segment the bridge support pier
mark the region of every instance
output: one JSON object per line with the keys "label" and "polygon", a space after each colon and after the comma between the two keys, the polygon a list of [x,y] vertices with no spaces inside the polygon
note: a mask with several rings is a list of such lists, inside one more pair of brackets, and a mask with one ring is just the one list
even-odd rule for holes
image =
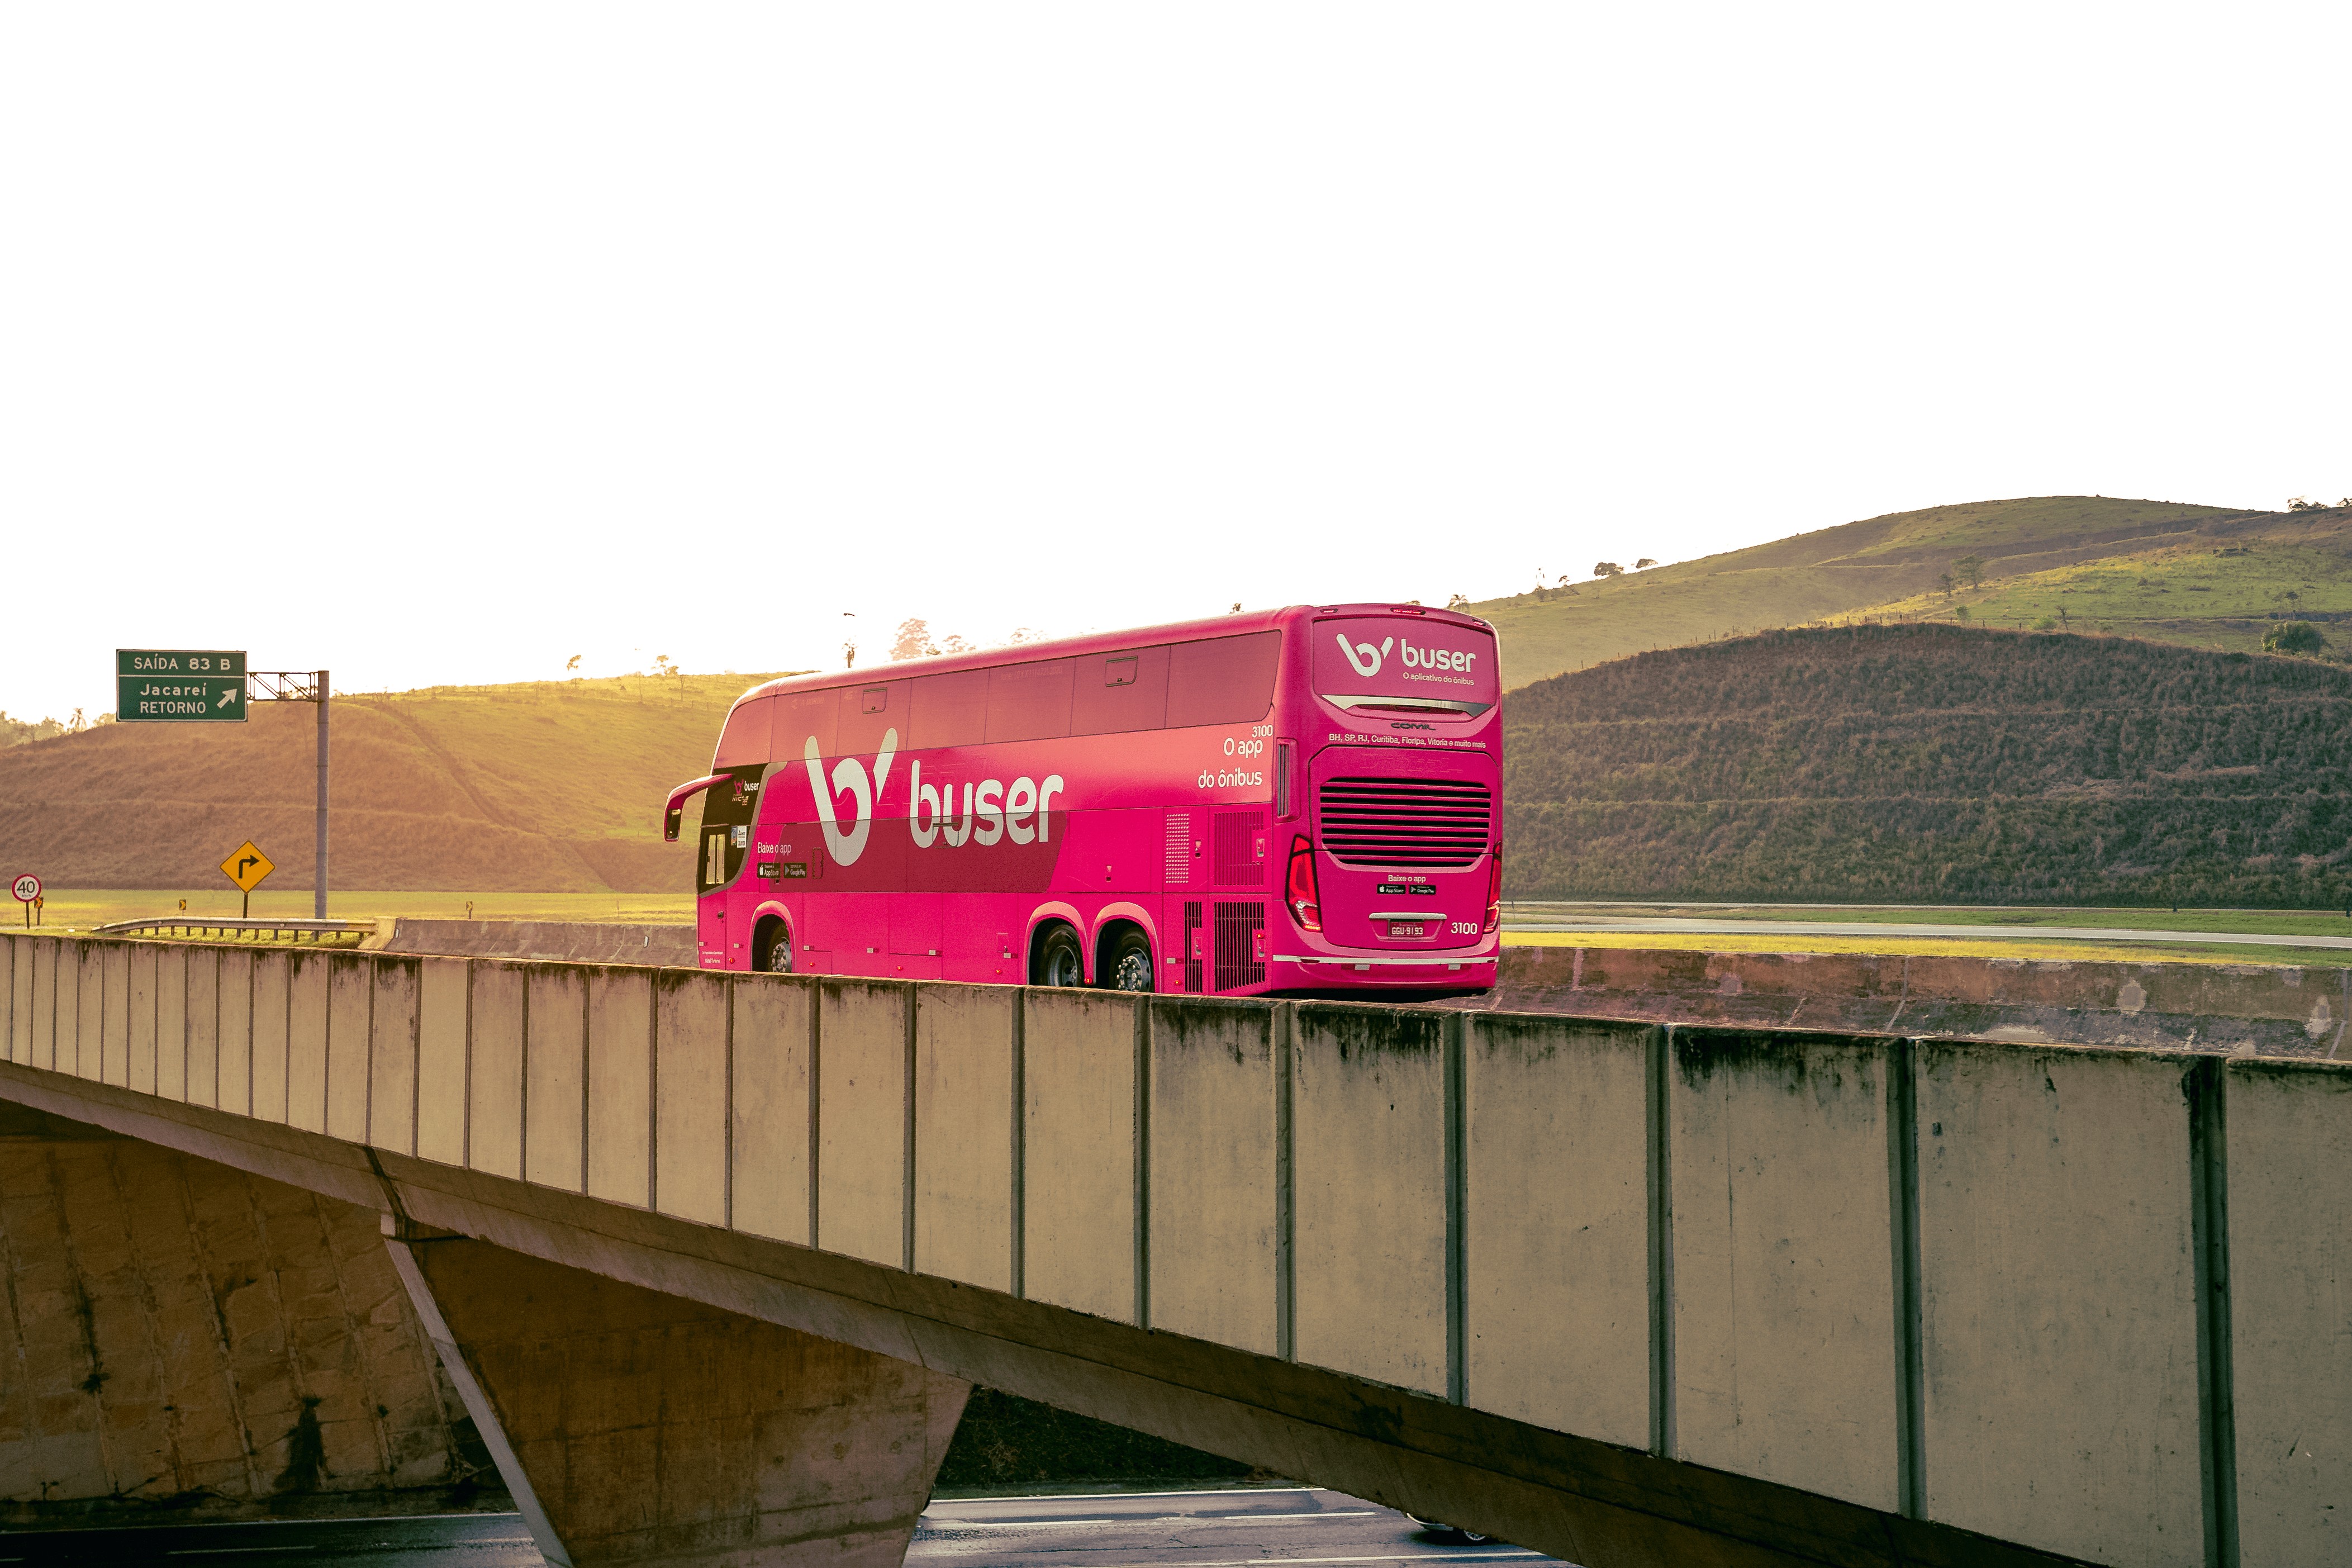
{"label": "bridge support pier", "polygon": [[408,1233],[387,1215],[386,1245],[420,1316],[549,1562],[583,1568],[606,1564],[769,1565],[824,1563],[834,1568],[896,1568],[903,1557],[971,1386],[903,1361],[459,1237]]}

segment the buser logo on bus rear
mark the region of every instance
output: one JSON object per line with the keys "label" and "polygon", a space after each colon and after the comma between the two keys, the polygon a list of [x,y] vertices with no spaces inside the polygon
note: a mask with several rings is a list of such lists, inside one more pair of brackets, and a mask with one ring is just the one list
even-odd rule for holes
{"label": "buser logo on bus rear", "polygon": [[[1469,671],[1477,654],[1433,647],[1418,648],[1404,641],[1400,650],[1402,668]],[[1358,676],[1369,679],[1380,673],[1397,639],[1385,638],[1376,647],[1370,642],[1351,644],[1345,634],[1337,634],[1338,643]]]}
{"label": "buser logo on bus rear", "polygon": [[[1065,789],[1064,776],[1051,773],[1041,781],[1024,775],[1007,783],[994,778],[963,783],[960,818],[956,810],[956,784],[935,786],[922,783],[919,757],[910,764],[908,827],[918,847],[929,847],[942,837],[950,848],[971,842],[990,846],[1006,838],[1019,844],[1049,842],[1051,800]],[[839,759],[827,780],[818,742],[813,735],[804,740],[803,758],[828,853],[835,864],[847,867],[862,857],[898,744],[896,728],[887,731],[870,773],[856,757]],[[854,805],[855,824],[843,827],[835,796],[846,793]]]}

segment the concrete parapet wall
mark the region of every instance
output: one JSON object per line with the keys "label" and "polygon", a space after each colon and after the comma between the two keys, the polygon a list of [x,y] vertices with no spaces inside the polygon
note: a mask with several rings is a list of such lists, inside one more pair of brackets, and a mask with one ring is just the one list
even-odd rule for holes
{"label": "concrete parapet wall", "polygon": [[[10,1084],[77,1070],[89,1037],[102,1075],[115,1005],[150,1009],[121,1037],[155,1042],[154,1093],[73,1082],[76,1093],[197,1104],[186,1063],[249,1059],[260,1120],[362,1140],[439,1224],[530,1246],[537,1204],[657,1249],[646,1265],[613,1239],[575,1266],[636,1269],[636,1283],[685,1290],[697,1234],[728,1256],[819,1258],[834,1283],[795,1326],[1484,1528],[1592,1563],[1968,1561],[1974,1536],[1887,1545],[1920,1520],[2066,1557],[2120,1563],[2352,1561],[2341,1519],[2351,1443],[2352,1068],[2327,1063],[1559,1016],[360,954],[294,958],[191,946],[113,982],[99,942],[0,941]],[[966,1301],[989,1350],[903,1327],[861,1341],[851,1281],[872,1277]],[[1288,1388],[1286,1367],[1356,1392],[1316,1407],[1332,1433],[1394,1450],[1382,1471],[1247,1419],[1253,1387]],[[1455,1463],[1538,1469],[1550,1433],[1622,1478],[1544,1471],[1554,1504],[1468,1489]],[[1764,1489],[1708,1515],[1709,1554],[1606,1510],[1656,1510],[1716,1481]],[[1139,1358],[1129,1372],[1030,1371],[1017,1345],[1107,1335]],[[1804,1496],[1810,1545],[1768,1542],[1764,1498]],[[1519,1436],[1465,1455],[1436,1438],[1445,1409]],[[1213,1367],[1234,1380],[1207,1417],[1181,1391]],[[272,1052],[297,1092],[277,1104],[258,1089]],[[730,1310],[772,1300],[743,1286]]]}
{"label": "concrete parapet wall", "polygon": [[2343,1059],[2352,1005],[2352,967],[2053,961],[1891,954],[1712,952],[1692,949],[1507,946],[1492,993],[1464,1005],[1489,1010],[1552,1012],[1654,1021],[1980,1038],[2009,1042]]}

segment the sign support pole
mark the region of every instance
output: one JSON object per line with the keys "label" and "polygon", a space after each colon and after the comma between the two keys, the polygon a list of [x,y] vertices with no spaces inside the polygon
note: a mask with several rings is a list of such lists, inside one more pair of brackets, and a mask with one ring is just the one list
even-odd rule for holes
{"label": "sign support pole", "polygon": [[316,769],[314,919],[327,919],[329,849],[328,805],[330,742],[329,720],[329,670],[323,668],[316,672],[317,728],[315,747]]}
{"label": "sign support pole", "polygon": [[[246,701],[311,701],[318,708],[315,737],[314,919],[327,919],[329,872],[330,670],[320,669],[313,671],[247,671]],[[237,881],[236,876],[225,866],[223,870]]]}

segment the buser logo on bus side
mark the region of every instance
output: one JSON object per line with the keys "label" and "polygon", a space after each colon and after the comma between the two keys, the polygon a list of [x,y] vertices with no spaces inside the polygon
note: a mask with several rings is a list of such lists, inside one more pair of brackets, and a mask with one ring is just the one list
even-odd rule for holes
{"label": "buser logo on bus side", "polygon": [[908,825],[914,844],[927,848],[940,837],[951,847],[970,842],[991,846],[1005,837],[1019,844],[1049,842],[1050,798],[1065,787],[1064,776],[1054,773],[1039,782],[1024,775],[1014,778],[1009,786],[996,777],[963,784],[961,818],[955,814],[955,783],[935,787],[922,783],[920,760],[912,763]]}
{"label": "buser logo on bus side", "polygon": [[[1433,647],[1418,648],[1404,641],[1400,649],[1403,668],[1469,671],[1477,654]],[[1351,644],[1344,634],[1337,634],[1339,645],[1358,675],[1368,679],[1379,673],[1397,639],[1385,638],[1376,647],[1370,643]]]}
{"label": "buser logo on bus side", "polygon": [[[1066,789],[1063,775],[1052,773],[1040,781],[1021,775],[1009,784],[994,778],[963,784],[961,817],[955,813],[955,785],[933,786],[922,783],[920,759],[911,763],[908,826],[916,846],[928,848],[942,837],[950,847],[971,842],[989,846],[1009,837],[1013,843],[1049,842],[1050,799]],[[898,746],[898,733],[887,730],[870,773],[857,758],[840,758],[827,781],[817,740],[812,735],[804,741],[803,757],[827,851],[835,863],[847,868],[862,857]],[[843,827],[835,796],[846,793],[855,807],[855,824]]]}
{"label": "buser logo on bus side", "polygon": [[[898,747],[898,731],[893,728],[886,731],[870,781],[865,766],[854,758],[843,758],[834,766],[829,788],[818,743],[813,734],[804,742],[804,761],[827,850],[835,863],[845,867],[855,863],[862,854],[869,836],[877,801],[885,784]],[[834,792],[847,791],[856,802],[855,826],[844,830],[838,824]]]}

